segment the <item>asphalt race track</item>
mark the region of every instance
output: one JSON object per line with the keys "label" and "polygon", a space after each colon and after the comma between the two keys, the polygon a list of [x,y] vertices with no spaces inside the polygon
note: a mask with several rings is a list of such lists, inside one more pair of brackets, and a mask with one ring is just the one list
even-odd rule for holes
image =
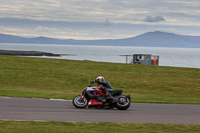
{"label": "asphalt race track", "polygon": [[126,123],[152,123],[175,124],[200,124],[200,105],[193,105],[171,104],[156,104],[136,103],[132,103],[130,109],[123,111],[115,109],[92,109],[88,108],[84,109],[78,109],[73,106],[71,101],[61,100],[39,99],[18,98],[0,97],[0,120],[27,120],[50,121],[54,121],[77,122],[103,122]]}

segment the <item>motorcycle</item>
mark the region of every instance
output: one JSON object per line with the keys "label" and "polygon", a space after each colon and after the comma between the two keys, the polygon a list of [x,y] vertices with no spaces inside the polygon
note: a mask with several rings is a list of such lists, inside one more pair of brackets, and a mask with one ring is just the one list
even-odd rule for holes
{"label": "motorcycle", "polygon": [[[87,87],[83,89],[82,94],[75,97],[72,101],[73,105],[77,108],[86,108],[88,105],[88,108],[90,108],[94,107],[99,109],[104,108],[116,108],[120,110],[125,110],[129,108],[131,104],[131,99],[129,95],[126,96],[121,94],[123,91],[118,89],[114,90],[112,93],[110,93],[115,100],[114,101],[111,97],[110,99],[106,99],[106,92],[102,91],[101,87]],[[102,102],[102,101],[106,101],[107,102]]]}

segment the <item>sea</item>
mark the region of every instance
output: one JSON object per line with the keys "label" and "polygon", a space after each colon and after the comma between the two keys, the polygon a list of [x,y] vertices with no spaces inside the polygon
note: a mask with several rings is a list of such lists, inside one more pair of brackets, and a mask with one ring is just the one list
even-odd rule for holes
{"label": "sea", "polygon": [[[74,45],[46,44],[28,44],[6,43],[0,43],[0,49],[3,50],[9,50],[30,51],[37,51],[50,52],[56,54],[64,54],[63,56],[59,57],[47,57],[43,56],[38,58],[54,58],[61,59],[80,60],[85,61],[83,60],[102,62],[124,63],[126,63],[126,57],[121,55],[146,54],[159,55],[159,65],[162,66],[178,67],[195,68],[200,68],[200,48],[178,48],[156,47],[144,47],[122,46],[107,46],[85,45]],[[128,64],[132,59],[131,55],[128,59]]]}

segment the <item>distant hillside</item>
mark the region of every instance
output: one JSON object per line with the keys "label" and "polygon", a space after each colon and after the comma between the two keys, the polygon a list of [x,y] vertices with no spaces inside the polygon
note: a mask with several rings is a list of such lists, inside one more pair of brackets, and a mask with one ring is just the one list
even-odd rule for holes
{"label": "distant hillside", "polygon": [[176,47],[195,48],[200,48],[200,36],[196,36],[178,35],[178,34],[157,31],[153,32],[149,32],[135,37],[120,39],[115,39],[95,40],[77,40],[69,39],[63,40],[51,38],[44,37],[28,38],[10,35],[0,34],[0,43],[23,43],[42,44],[63,44],[82,45],[100,45],[119,46],[131,46],[150,47]]}

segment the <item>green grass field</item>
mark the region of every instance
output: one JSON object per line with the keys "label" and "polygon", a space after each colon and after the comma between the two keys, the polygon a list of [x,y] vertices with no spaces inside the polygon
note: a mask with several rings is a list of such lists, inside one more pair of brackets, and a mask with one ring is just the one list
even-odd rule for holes
{"label": "green grass field", "polygon": [[108,123],[83,123],[77,122],[79,123],[61,122],[51,122],[53,121],[48,122],[44,122],[26,121],[0,121],[0,127],[1,133],[107,133],[111,132],[116,133],[199,133],[200,131],[200,125],[182,125],[162,124],[149,124],[128,124]]}
{"label": "green grass field", "polygon": [[65,60],[40,58],[22,57],[8,56],[0,56],[0,96],[21,97],[56,98],[71,99],[75,96],[80,94],[83,88],[84,88],[99,75],[103,75],[111,84],[116,89],[123,89],[124,94],[130,94],[132,98],[132,102],[157,103],[165,103],[196,104],[200,104],[200,69],[188,68],[169,67],[159,66],[137,65],[129,64],[111,63]]}

